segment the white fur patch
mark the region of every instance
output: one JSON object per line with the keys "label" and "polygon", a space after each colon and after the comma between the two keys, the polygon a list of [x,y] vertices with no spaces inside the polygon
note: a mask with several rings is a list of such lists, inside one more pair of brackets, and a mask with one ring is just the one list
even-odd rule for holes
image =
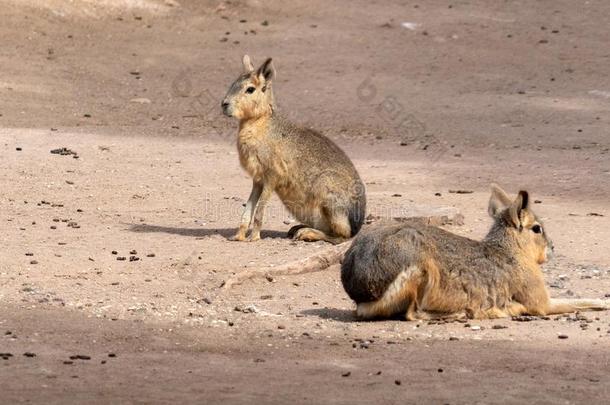
{"label": "white fur patch", "polygon": [[372,318],[380,316],[388,316],[399,312],[400,311],[406,311],[407,304],[401,294],[401,293],[405,286],[412,277],[419,269],[417,266],[413,265],[402,271],[398,275],[388,287],[381,298],[379,300],[365,303],[361,303],[357,305],[357,315],[362,318]]}

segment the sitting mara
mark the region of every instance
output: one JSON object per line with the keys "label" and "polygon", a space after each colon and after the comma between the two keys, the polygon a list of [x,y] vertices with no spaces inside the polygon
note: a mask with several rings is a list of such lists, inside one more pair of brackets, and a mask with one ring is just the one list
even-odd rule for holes
{"label": "sitting mara", "polygon": [[550,299],[540,266],[549,259],[554,247],[541,222],[531,210],[529,194],[522,190],[513,202],[499,186],[492,185],[489,213],[495,222],[483,241],[475,241],[417,221],[371,229],[355,238],[344,259],[341,270],[341,278],[346,292],[357,304],[357,315],[363,319],[384,318],[401,314],[410,320],[450,317],[495,318],[525,314],[536,315],[562,314],[581,310],[599,310],[608,308],[608,302],[602,300]]}
{"label": "sitting mara", "polygon": [[[333,243],[339,243],[355,235],[360,229],[364,220],[366,200],[364,186],[353,164],[343,151],[329,139],[314,130],[300,127],[282,118],[276,111],[273,93],[273,83],[275,72],[271,58],[267,60],[255,71],[248,55],[243,58],[244,71],[230,87],[222,103],[223,114],[239,119],[237,146],[241,165],[253,180],[252,190],[242,215],[239,228],[233,240],[259,241],[265,208],[275,191],[289,211],[301,224],[292,228],[288,234],[296,239],[308,241],[324,240]],[[251,233],[247,239],[247,233],[251,228]]]}

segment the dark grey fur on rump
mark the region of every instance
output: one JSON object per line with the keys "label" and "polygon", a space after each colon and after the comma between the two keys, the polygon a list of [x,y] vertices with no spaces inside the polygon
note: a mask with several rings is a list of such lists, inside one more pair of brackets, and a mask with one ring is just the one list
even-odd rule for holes
{"label": "dark grey fur on rump", "polygon": [[420,246],[423,236],[419,230],[401,224],[389,226],[378,226],[361,233],[355,238],[351,246],[346,253],[341,268],[341,278],[345,291],[357,303],[368,302],[380,299],[383,294],[399,273],[410,266],[417,263],[418,259],[415,254],[422,249],[401,249],[400,240],[409,240],[411,246]]}

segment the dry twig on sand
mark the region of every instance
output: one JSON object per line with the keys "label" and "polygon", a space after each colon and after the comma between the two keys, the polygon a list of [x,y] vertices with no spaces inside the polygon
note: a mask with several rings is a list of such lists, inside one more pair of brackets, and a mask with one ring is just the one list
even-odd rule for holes
{"label": "dry twig on sand", "polygon": [[226,281],[222,287],[226,289],[250,279],[260,277],[272,278],[273,276],[284,275],[295,275],[322,271],[335,264],[339,263],[347,250],[351,244],[351,240],[346,242],[330,247],[322,252],[304,259],[288,263],[280,266],[249,269],[237,274]]}

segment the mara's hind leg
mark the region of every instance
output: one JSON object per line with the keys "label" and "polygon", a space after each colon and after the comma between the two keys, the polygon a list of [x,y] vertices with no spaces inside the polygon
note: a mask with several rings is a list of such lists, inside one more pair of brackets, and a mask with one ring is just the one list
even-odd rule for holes
{"label": "mara's hind leg", "polygon": [[299,240],[310,242],[319,241],[321,240],[336,244],[340,243],[344,241],[343,239],[334,238],[329,236],[322,231],[314,228],[306,227],[302,227],[296,231],[293,238]]}
{"label": "mara's hind leg", "polygon": [[294,235],[294,239],[303,240],[307,242],[314,242],[320,240],[332,243],[334,245],[344,242],[350,238],[351,230],[346,214],[345,216],[326,216],[329,223],[330,235],[318,229],[303,226],[296,231]]}
{"label": "mara's hind leg", "polygon": [[287,237],[291,239],[295,238],[296,233],[301,229],[309,227],[308,226],[303,224],[299,224],[292,227],[290,229],[287,234]]}
{"label": "mara's hind leg", "polygon": [[345,240],[353,236],[347,210],[341,209],[335,209],[323,207],[322,211],[323,215],[327,222],[329,226],[331,235],[336,238],[341,238]]}
{"label": "mara's hind leg", "polygon": [[316,241],[323,240],[334,244],[338,244],[343,242],[350,238],[351,234],[351,229],[347,215],[337,211],[333,213],[328,212],[328,210],[323,209],[323,215],[327,222],[330,231],[328,234],[318,229],[302,226],[295,231],[294,236],[295,239],[306,241]]}
{"label": "mara's hind leg", "polygon": [[356,313],[359,318],[364,319],[387,318],[400,313],[405,313],[406,320],[413,320],[417,319],[417,295],[420,279],[419,275],[420,269],[416,266],[411,266],[400,273],[392,283],[388,287],[380,299],[372,302],[358,303]]}

